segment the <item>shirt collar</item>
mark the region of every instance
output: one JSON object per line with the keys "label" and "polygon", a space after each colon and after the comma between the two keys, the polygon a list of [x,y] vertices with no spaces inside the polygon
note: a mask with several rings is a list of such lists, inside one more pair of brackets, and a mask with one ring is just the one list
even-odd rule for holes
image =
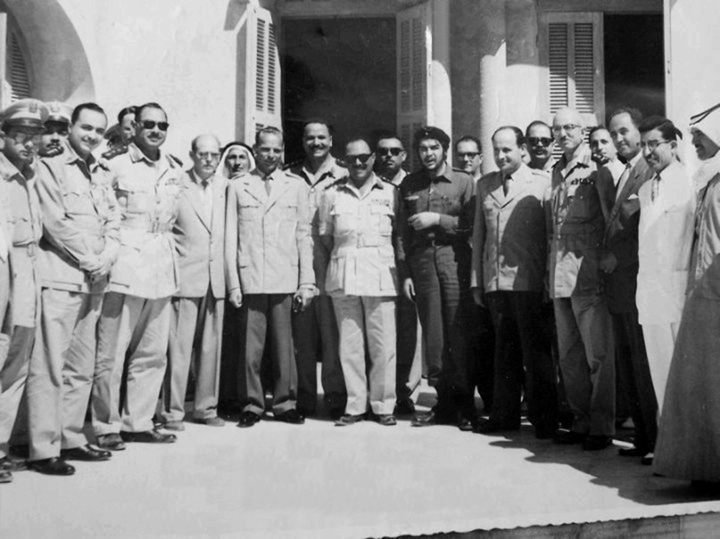
{"label": "shirt collar", "polygon": [[563,169],[573,168],[578,165],[581,165],[585,167],[589,167],[591,162],[591,151],[585,142],[582,142],[574,156],[569,162],[564,153],[558,162]]}

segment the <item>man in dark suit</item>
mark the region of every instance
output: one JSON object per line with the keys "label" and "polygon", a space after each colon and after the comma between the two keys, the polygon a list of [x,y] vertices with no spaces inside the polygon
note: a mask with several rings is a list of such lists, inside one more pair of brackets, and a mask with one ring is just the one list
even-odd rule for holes
{"label": "man in dark suit", "polygon": [[604,292],[612,318],[616,340],[616,358],[619,375],[627,392],[628,405],[635,427],[635,447],[627,449],[620,449],[620,455],[642,457],[653,451],[657,432],[657,404],[635,300],[638,268],[638,230],[640,205],[638,195],[641,185],[652,177],[652,172],[643,158],[640,149],[641,136],[638,127],[641,117],[639,111],[629,108],[623,108],[616,111],[610,116],[609,131],[619,155],[626,164],[616,187],[609,167],[603,167],[599,173],[598,187],[606,223],[603,254],[600,263],[600,269],[605,273]]}

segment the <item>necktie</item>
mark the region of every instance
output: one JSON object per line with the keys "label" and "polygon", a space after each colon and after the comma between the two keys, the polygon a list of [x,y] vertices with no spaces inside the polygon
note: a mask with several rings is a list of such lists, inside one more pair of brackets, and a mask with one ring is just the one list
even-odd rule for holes
{"label": "necktie", "polygon": [[657,173],[653,179],[652,184],[651,196],[651,200],[654,202],[659,195],[659,187],[661,179],[661,177],[659,173]]}
{"label": "necktie", "polygon": [[505,196],[507,197],[511,187],[511,183],[514,179],[510,176],[506,176],[504,180],[503,185],[503,191]]}
{"label": "necktie", "polygon": [[272,187],[271,186],[271,182],[272,178],[269,176],[267,176],[264,181],[265,183],[265,189],[268,196],[269,197],[270,196]]}
{"label": "necktie", "polygon": [[629,177],[630,171],[632,167],[631,163],[627,163],[623,172],[618,182],[616,190],[615,198],[617,200],[625,185]]}

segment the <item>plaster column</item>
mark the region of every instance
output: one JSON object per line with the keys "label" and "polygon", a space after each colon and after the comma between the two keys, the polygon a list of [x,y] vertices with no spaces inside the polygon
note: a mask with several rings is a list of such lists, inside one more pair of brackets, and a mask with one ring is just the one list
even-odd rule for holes
{"label": "plaster column", "polygon": [[507,64],[505,0],[484,0],[480,5],[480,16],[478,20],[481,27],[479,40],[475,52],[480,59],[480,135],[484,156],[482,170],[484,174],[496,169],[492,155],[491,137],[494,130],[502,124],[503,100],[503,92],[508,91],[505,85],[505,73]]}
{"label": "plaster column", "polygon": [[[452,137],[452,104],[450,74],[450,0],[432,0],[432,56],[430,77],[431,85],[431,93],[430,113],[427,124],[438,126]],[[451,162],[453,153],[451,150],[448,154],[448,161]]]}

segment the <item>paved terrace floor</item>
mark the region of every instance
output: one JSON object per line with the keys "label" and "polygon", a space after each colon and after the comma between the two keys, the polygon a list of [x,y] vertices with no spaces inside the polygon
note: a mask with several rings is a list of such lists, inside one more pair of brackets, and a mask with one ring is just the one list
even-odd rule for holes
{"label": "paved terrace floor", "polygon": [[[76,463],[77,473],[71,477],[48,477],[29,471],[16,473],[13,484],[0,485],[0,538],[28,538],[141,537],[344,538],[431,534],[495,529],[519,531],[523,527],[693,514],[720,511],[720,502],[696,495],[685,482],[655,477],[635,460],[617,457],[617,446],[595,453],[536,440],[529,425],[508,437],[463,433],[453,427],[412,428],[406,420],[391,428],[368,422],[341,429],[326,420],[313,418],[300,427],[267,420],[243,431],[230,422],[223,429],[189,424],[174,446],[132,444],[105,463]],[[431,394],[424,387],[419,403],[431,404]]]}

